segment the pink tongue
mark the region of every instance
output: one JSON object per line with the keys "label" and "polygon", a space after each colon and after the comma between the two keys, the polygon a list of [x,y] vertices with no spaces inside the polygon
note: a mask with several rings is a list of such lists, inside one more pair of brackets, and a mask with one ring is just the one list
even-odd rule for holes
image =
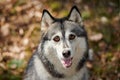
{"label": "pink tongue", "polygon": [[63,66],[67,68],[71,66],[72,62],[71,63],[71,59],[67,59],[62,61],[63,65]]}

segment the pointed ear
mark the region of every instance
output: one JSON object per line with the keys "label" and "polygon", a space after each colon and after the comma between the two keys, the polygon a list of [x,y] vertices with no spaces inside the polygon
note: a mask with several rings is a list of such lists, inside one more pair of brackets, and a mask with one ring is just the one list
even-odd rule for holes
{"label": "pointed ear", "polygon": [[49,26],[50,28],[50,24],[51,25],[53,21],[53,17],[51,15],[47,10],[43,10],[43,13],[41,21],[41,31],[43,31],[43,32],[47,30]]}
{"label": "pointed ear", "polygon": [[81,25],[83,25],[81,15],[77,7],[75,6],[74,5],[71,9],[71,10],[68,16],[68,20],[72,20],[71,21],[79,23]]}

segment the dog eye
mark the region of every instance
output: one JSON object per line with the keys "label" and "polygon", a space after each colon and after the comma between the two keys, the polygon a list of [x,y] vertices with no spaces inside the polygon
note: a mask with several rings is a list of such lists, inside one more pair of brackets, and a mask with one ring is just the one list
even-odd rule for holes
{"label": "dog eye", "polygon": [[71,40],[75,39],[76,36],[74,34],[70,34],[69,36],[69,40]]}
{"label": "dog eye", "polygon": [[60,37],[58,36],[57,36],[52,39],[56,42],[59,42],[60,41]]}

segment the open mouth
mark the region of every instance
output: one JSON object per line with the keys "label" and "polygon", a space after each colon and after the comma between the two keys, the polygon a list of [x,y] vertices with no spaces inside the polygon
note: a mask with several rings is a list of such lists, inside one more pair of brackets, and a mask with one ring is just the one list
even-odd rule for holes
{"label": "open mouth", "polygon": [[65,58],[67,59],[62,59],[61,61],[63,65],[63,67],[68,68],[72,65],[72,59],[74,58]]}

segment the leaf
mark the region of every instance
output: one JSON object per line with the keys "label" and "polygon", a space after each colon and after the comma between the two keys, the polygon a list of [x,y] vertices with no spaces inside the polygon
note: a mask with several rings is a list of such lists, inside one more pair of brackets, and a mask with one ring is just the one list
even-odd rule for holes
{"label": "leaf", "polygon": [[92,41],[94,41],[96,42],[102,39],[103,37],[104,36],[100,33],[93,35],[88,38]]}
{"label": "leaf", "polygon": [[11,26],[7,23],[2,26],[1,27],[1,31],[3,36],[6,36],[10,34],[10,31],[9,26]]}

